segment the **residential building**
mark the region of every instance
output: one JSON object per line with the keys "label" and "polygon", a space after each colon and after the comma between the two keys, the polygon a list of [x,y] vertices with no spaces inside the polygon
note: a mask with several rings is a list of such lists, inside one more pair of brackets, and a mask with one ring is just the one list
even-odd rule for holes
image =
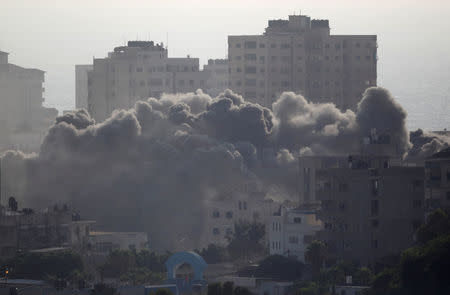
{"label": "residential building", "polygon": [[14,256],[17,251],[27,251],[50,248],[61,247],[69,247],[79,251],[83,250],[85,245],[87,236],[94,221],[78,220],[80,219],[73,220],[72,212],[66,209],[55,209],[36,212],[30,209],[24,209],[20,211],[11,211],[3,209],[0,213],[0,235],[3,239],[0,239],[0,258],[8,258]]}
{"label": "residential building", "polygon": [[377,85],[377,35],[330,35],[329,20],[315,20],[305,15],[290,15],[288,20],[269,20],[268,26],[262,35],[233,35],[228,37],[229,81],[229,88],[245,96],[249,100],[270,107],[283,91],[293,91],[301,94],[313,102],[332,102],[342,109],[355,109],[365,89]]}
{"label": "residential building", "polygon": [[57,109],[47,108],[42,106],[44,99],[43,94],[44,90],[43,85],[45,72],[41,70],[25,68],[9,63],[8,58],[8,53],[0,51],[0,151],[11,149],[19,149],[28,152],[37,152],[48,128],[53,122],[57,115]]}
{"label": "residential building", "polygon": [[315,211],[296,208],[287,208],[282,206],[279,211],[270,218],[267,225],[268,238],[269,242],[269,249],[270,255],[282,255],[288,257],[292,257],[303,262],[305,261],[304,255],[308,245],[314,238],[315,233],[322,229],[322,223],[316,217]]}
{"label": "residential building", "polygon": [[208,72],[208,77],[206,83],[206,91],[210,96],[215,97],[228,88],[228,59],[209,59],[207,65],[204,65],[203,71]]}
{"label": "residential building", "polygon": [[76,109],[80,109],[83,108],[87,110],[88,108],[88,72],[92,71],[93,69],[93,65],[75,65],[75,82],[76,86],[75,93],[76,98],[75,105]]}
{"label": "residential building", "polygon": [[447,148],[431,156],[429,159],[425,160],[425,182],[426,184],[425,195],[427,211],[432,211],[439,208],[450,209],[450,148]]}
{"label": "residential building", "polygon": [[106,58],[96,58],[93,62],[93,70],[88,72],[88,111],[96,121],[103,121],[116,109],[127,109],[133,107],[136,102],[151,97],[159,98],[162,93],[192,92],[198,89],[206,89],[207,73],[199,70],[199,59],[190,57],[182,58],[168,58],[168,49],[162,44],[156,44],[152,41],[129,41],[127,46],[116,47]]}
{"label": "residential building", "polygon": [[327,168],[315,170],[315,199],[321,203],[321,208],[318,214],[319,219],[323,222],[323,229],[317,233],[317,238],[327,243],[330,259],[353,261],[365,265],[370,264],[384,257],[397,254],[414,244],[414,233],[424,220],[424,167],[416,167],[392,166],[382,158],[359,158],[354,156],[349,158],[348,167]]}
{"label": "residential building", "polygon": [[[265,198],[265,193],[256,186],[251,183],[246,183],[242,185],[235,184],[237,187],[222,191],[219,195],[204,202],[205,211],[202,233],[197,248],[205,248],[212,243],[217,245],[226,246],[229,242],[228,238],[233,235],[235,224],[241,221],[248,222],[257,222],[266,225],[270,217],[278,210],[281,203]],[[265,243],[267,243],[267,234],[265,238]]]}
{"label": "residential building", "polygon": [[108,255],[111,251],[116,250],[131,250],[140,251],[148,248],[148,237],[147,233],[139,232],[100,232],[94,231],[89,233],[89,235],[87,238],[88,242],[88,248],[91,253],[99,255]]}

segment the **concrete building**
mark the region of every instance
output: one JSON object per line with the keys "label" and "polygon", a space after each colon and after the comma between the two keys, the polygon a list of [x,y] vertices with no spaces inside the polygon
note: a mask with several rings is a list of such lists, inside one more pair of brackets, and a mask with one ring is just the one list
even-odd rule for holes
{"label": "concrete building", "polygon": [[426,209],[430,212],[438,208],[443,208],[450,209],[450,147],[435,154],[425,161],[425,189]]}
{"label": "concrete building", "polygon": [[87,237],[88,243],[88,248],[92,254],[103,255],[108,255],[111,251],[116,250],[134,250],[139,251],[148,248],[148,236],[146,233],[138,232],[98,232],[94,231],[89,233],[89,236]]}
{"label": "concrete building", "polygon": [[207,65],[204,65],[203,71],[208,72],[208,77],[206,83],[206,91],[210,96],[215,97],[228,88],[228,59],[209,59]]}
{"label": "concrete building", "polygon": [[322,224],[316,217],[316,212],[309,210],[286,208],[283,205],[278,213],[274,214],[269,220],[267,227],[270,255],[282,255],[287,257],[291,257],[303,262],[305,262],[304,255],[308,245],[314,238],[315,233],[322,229]]}
{"label": "concrete building", "polygon": [[382,159],[369,159],[349,157],[348,167],[315,169],[315,199],[321,202],[321,209],[318,216],[323,223],[323,230],[317,233],[317,238],[327,243],[331,259],[342,259],[359,263],[365,265],[372,263],[383,257],[399,253],[414,244],[414,233],[424,220],[424,167],[392,167]]}
{"label": "concrete building", "polygon": [[159,98],[162,93],[192,92],[198,89],[206,89],[207,73],[199,70],[199,59],[190,57],[184,58],[168,58],[168,49],[161,44],[156,44],[151,41],[129,41],[127,46],[116,47],[106,58],[95,58],[93,64],[93,70],[88,73],[88,111],[96,121],[102,121],[110,115],[113,110],[122,108],[127,109],[132,107],[137,101],[151,97]]}
{"label": "concrete building", "polygon": [[330,35],[329,20],[311,20],[310,16],[300,15],[290,15],[288,20],[269,20],[268,26],[262,35],[228,36],[229,80],[229,88],[243,95],[248,99],[269,107],[283,91],[292,91],[302,94],[308,99],[315,102],[334,102],[340,109],[355,108],[366,88],[377,85],[377,35]]}
{"label": "concrete building", "polygon": [[[214,199],[205,202],[205,219],[204,226],[198,248],[205,248],[212,243],[217,245],[226,246],[229,241],[227,237],[232,236],[234,229],[234,225],[240,221],[253,222],[257,222],[266,225],[269,219],[279,208],[281,204],[269,199],[265,199],[263,193],[259,192],[252,192],[234,191],[227,195],[222,195]],[[266,240],[267,243],[267,235]]]}
{"label": "concrete building", "polygon": [[38,69],[31,69],[25,68],[9,63],[8,58],[8,53],[0,51],[0,151],[10,149],[19,149],[28,152],[34,152],[39,150],[39,147],[48,128],[53,122],[57,115],[57,109],[43,108],[42,104],[44,100],[43,94],[44,90],[43,85],[45,72]]}
{"label": "concrete building", "polygon": [[78,109],[85,108],[83,109],[88,109],[88,72],[92,71],[93,69],[93,65],[75,65],[75,80],[76,90],[75,88],[76,96],[75,107]]}
{"label": "concrete building", "polygon": [[69,247],[79,251],[83,250],[85,245],[87,236],[94,221],[78,220],[73,220],[72,212],[64,209],[54,210],[46,210],[42,212],[35,212],[29,208],[14,212],[3,209],[0,213],[0,250],[0,258],[8,258],[14,256],[17,251],[27,251],[59,247]]}

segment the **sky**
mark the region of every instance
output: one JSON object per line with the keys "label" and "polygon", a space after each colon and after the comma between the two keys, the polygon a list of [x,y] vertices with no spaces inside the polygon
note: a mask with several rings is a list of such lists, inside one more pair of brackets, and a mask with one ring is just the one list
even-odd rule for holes
{"label": "sky", "polygon": [[222,58],[227,56],[227,35],[262,34],[269,19],[285,19],[291,14],[306,14],[315,19],[330,19],[331,34],[376,34],[378,38],[378,85],[388,88],[409,113],[407,124],[410,129],[423,128],[427,130],[450,129],[450,0],[409,1],[403,0],[378,1],[334,0],[299,1],[283,0],[216,0],[167,0],[163,1],[142,0],[0,0],[0,50],[10,53],[10,62],[22,66],[46,70],[45,95],[45,106],[57,107],[60,111],[73,108],[75,99],[75,64],[91,64],[94,57],[105,57],[114,47],[122,45],[129,40],[152,40],[168,44],[169,56],[174,57],[192,56],[200,58],[201,65],[206,63],[209,58]]}

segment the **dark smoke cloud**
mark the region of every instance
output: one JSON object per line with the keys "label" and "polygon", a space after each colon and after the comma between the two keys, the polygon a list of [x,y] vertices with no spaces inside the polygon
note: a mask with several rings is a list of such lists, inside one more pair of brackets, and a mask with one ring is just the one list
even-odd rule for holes
{"label": "dark smoke cloud", "polygon": [[419,129],[410,133],[410,138],[412,147],[408,154],[408,158],[412,160],[423,159],[429,157],[438,152],[446,148],[450,147],[450,135],[442,135],[435,133],[429,132],[425,132],[421,129]]}
{"label": "dark smoke cloud", "polygon": [[249,183],[263,192],[297,199],[297,157],[301,155],[322,154],[346,154],[359,152],[361,142],[375,127],[379,133],[390,132],[397,156],[403,156],[411,146],[404,122],[406,114],[385,89],[371,88],[366,91],[356,113],[349,110],[342,112],[331,103],[317,104],[309,102],[303,97],[290,92],[282,94],[270,109],[251,103],[229,90],[214,98],[200,92],[164,96],[159,100],[153,98],[138,102],[131,110],[117,110],[103,123],[96,123],[85,110],[78,110],[58,118],[43,142],[39,155],[29,156],[12,152],[4,156],[18,163],[26,177],[21,201],[29,206],[45,207],[56,203],[68,203],[84,215],[96,219],[103,229],[148,231],[154,247],[165,248],[179,247],[180,240],[196,241],[201,229],[203,200],[229,192],[230,188]]}

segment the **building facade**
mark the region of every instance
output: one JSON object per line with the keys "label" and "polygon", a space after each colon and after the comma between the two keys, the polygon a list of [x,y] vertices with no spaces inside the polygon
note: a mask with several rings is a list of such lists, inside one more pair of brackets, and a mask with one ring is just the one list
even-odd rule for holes
{"label": "building facade", "polygon": [[209,59],[207,65],[204,65],[203,71],[208,72],[208,77],[206,83],[206,91],[210,96],[215,97],[228,88],[228,59]]}
{"label": "building facade", "polygon": [[229,80],[229,88],[241,94],[249,100],[270,107],[283,91],[291,91],[302,94],[309,100],[316,102],[332,102],[342,109],[355,109],[365,89],[377,85],[377,35],[330,35],[329,20],[311,20],[310,16],[300,15],[290,15],[288,20],[270,20],[264,34],[260,35],[228,36]]}
{"label": "building facade", "polygon": [[439,208],[450,209],[450,148],[448,148],[435,154],[425,161],[425,181],[426,189],[425,193],[426,197],[426,203],[427,211],[432,211]]}
{"label": "building facade", "polygon": [[75,65],[75,82],[76,88],[75,90],[76,94],[75,93],[76,98],[75,105],[76,109],[80,109],[83,108],[87,110],[88,108],[88,73],[93,70],[93,65]]}
{"label": "building facade", "polygon": [[328,251],[331,259],[353,261],[365,265],[372,263],[381,258],[397,254],[414,244],[414,233],[424,220],[424,167],[393,167],[386,165],[384,161],[366,161],[359,159],[357,163],[351,157],[347,168],[334,168],[316,169],[315,174],[315,199],[321,202],[321,208],[318,215],[323,224],[323,228],[317,235],[318,239],[323,240],[328,246]]}
{"label": "building facade", "polygon": [[57,115],[57,109],[46,108],[42,106],[44,99],[43,95],[44,91],[43,85],[45,72],[38,69],[31,69],[25,68],[9,63],[8,58],[8,53],[0,51],[0,151],[10,149],[19,149],[28,152],[37,152],[48,128],[53,122]]}
{"label": "building facade", "polygon": [[88,111],[96,121],[103,121],[116,109],[130,109],[137,101],[151,97],[159,98],[162,93],[192,92],[198,89],[206,89],[207,73],[199,70],[199,59],[190,57],[184,58],[169,58],[167,48],[160,44],[156,44],[151,41],[129,41],[127,46],[116,47],[113,52],[109,53],[107,58],[94,59],[92,71],[88,72]]}
{"label": "building facade", "polygon": [[271,217],[267,225],[270,255],[282,255],[288,257],[292,257],[300,261],[304,262],[305,260],[304,256],[308,245],[314,239],[315,233],[319,231],[322,227],[321,221],[317,219],[314,211],[299,209],[281,207],[279,212]]}
{"label": "building facade", "polygon": [[141,232],[102,232],[92,231],[87,238],[88,242],[88,248],[90,253],[98,255],[108,255],[111,251],[116,250],[127,250],[140,251],[148,248],[148,234]]}

